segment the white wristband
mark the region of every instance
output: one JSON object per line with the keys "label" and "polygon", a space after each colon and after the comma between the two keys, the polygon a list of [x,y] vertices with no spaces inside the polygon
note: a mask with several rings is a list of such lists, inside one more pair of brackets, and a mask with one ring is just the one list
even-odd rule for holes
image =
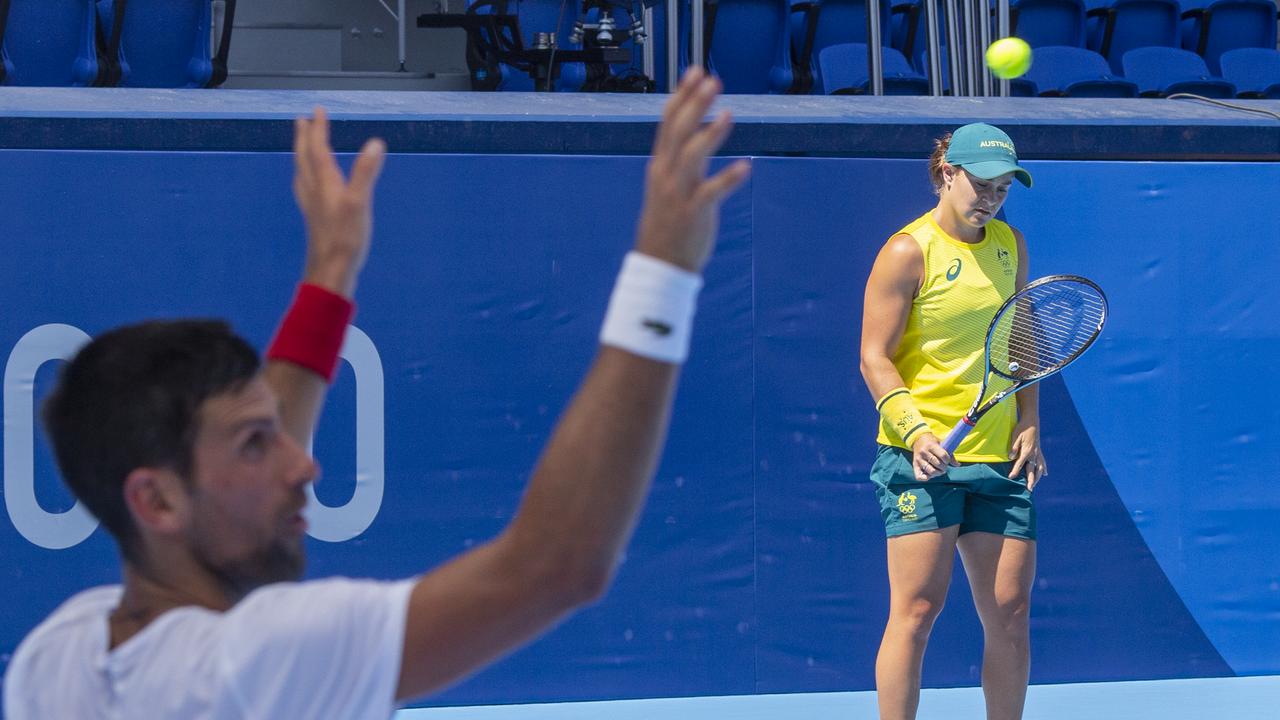
{"label": "white wristband", "polygon": [[683,363],[687,356],[697,297],[704,282],[700,276],[655,258],[634,251],[627,254],[615,285],[600,335],[600,342],[650,359],[676,364]]}

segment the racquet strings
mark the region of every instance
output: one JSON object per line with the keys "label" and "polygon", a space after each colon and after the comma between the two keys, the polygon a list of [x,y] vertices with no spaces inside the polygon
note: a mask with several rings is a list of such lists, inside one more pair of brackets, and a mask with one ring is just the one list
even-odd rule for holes
{"label": "racquet strings", "polygon": [[1070,279],[1063,279],[1028,289],[1006,307],[991,329],[989,359],[992,370],[1012,379],[1026,380],[1054,371],[1067,363],[1087,347],[1099,332],[1106,313],[1106,300],[1093,285]]}

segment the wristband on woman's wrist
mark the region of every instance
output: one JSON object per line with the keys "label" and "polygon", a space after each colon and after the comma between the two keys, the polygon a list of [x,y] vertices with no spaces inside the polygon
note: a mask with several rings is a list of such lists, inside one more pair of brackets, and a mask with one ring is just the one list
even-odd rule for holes
{"label": "wristband on woman's wrist", "polygon": [[909,448],[922,431],[928,433],[928,426],[914,404],[909,391],[905,386],[887,392],[877,403],[877,410],[887,424]]}

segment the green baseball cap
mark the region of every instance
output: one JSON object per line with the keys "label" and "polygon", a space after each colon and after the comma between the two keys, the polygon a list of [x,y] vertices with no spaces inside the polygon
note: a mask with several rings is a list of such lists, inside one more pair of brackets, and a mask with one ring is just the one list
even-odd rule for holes
{"label": "green baseball cap", "polygon": [[986,181],[1013,171],[1017,180],[1029,189],[1032,185],[1032,178],[1028,171],[1019,166],[1014,144],[1007,134],[998,128],[985,123],[973,123],[961,127],[953,131],[945,159],[949,164],[961,167],[973,175]]}

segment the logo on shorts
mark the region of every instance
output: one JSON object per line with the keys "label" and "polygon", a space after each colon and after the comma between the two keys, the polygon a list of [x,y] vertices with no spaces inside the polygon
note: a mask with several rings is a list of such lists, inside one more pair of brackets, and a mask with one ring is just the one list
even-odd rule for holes
{"label": "logo on shorts", "polygon": [[897,508],[899,512],[904,520],[912,520],[916,519],[916,508],[917,496],[909,490],[899,495],[897,502]]}
{"label": "logo on shorts", "polygon": [[959,276],[962,265],[962,261],[958,258],[955,258],[946,273],[946,279],[949,281],[953,281]]}

